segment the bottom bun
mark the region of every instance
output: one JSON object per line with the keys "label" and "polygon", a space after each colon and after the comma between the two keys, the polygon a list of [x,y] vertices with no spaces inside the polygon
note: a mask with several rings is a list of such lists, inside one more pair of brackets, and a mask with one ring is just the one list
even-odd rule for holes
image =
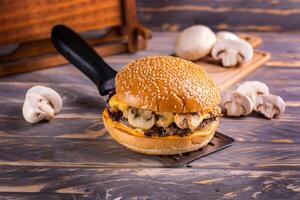
{"label": "bottom bun", "polygon": [[107,130],[110,134],[117,142],[131,150],[137,152],[145,154],[154,155],[168,155],[181,154],[187,152],[193,151],[206,146],[213,137],[216,130],[219,124],[219,119],[209,123],[205,128],[194,132],[190,135],[182,137],[180,136],[153,137],[148,137],[143,134],[142,130],[136,129],[131,128],[121,123],[111,120],[111,119],[106,108],[103,113],[103,119],[104,125]]}

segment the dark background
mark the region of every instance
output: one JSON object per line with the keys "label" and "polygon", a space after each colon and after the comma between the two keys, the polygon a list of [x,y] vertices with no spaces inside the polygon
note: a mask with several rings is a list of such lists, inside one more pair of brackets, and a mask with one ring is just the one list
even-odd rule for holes
{"label": "dark background", "polygon": [[267,32],[272,31],[276,32],[285,31],[300,31],[300,0],[136,0],[139,20],[153,30],[158,31],[175,31],[180,30],[194,24],[205,24],[216,30],[252,31],[256,31]]}

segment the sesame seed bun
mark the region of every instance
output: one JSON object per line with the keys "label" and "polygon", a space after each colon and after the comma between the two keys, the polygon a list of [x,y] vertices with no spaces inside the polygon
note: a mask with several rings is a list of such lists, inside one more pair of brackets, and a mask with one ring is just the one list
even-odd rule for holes
{"label": "sesame seed bun", "polygon": [[128,64],[117,74],[115,83],[116,85],[116,92],[117,98],[123,101],[129,106],[159,112],[185,113],[194,112],[209,112],[220,103],[220,93],[215,83],[201,67],[189,61],[180,58],[169,56],[152,56],[139,59]]}
{"label": "sesame seed bun", "polygon": [[191,135],[183,137],[177,136],[155,137],[149,137],[144,135],[143,132],[133,129],[110,119],[107,109],[105,109],[103,113],[103,119],[104,125],[110,134],[116,141],[124,146],[129,149],[133,151],[145,154],[154,155],[170,155],[179,154],[196,150],[205,146],[206,146],[213,137],[216,130],[219,124],[219,120],[214,121],[210,123],[203,129],[193,132]]}

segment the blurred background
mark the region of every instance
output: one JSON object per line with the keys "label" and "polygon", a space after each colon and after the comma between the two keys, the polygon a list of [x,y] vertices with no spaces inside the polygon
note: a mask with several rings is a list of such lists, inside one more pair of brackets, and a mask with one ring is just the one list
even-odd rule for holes
{"label": "blurred background", "polygon": [[206,25],[214,31],[224,30],[238,32],[257,32],[270,33],[295,32],[300,30],[300,0],[182,0],[84,0],[0,0],[0,77],[44,68],[53,67],[69,63],[57,54],[51,43],[51,29],[58,24],[65,24],[80,33],[85,33],[87,40],[101,56],[108,56],[126,52],[133,53],[146,48],[151,35],[160,32],[179,32],[186,28],[196,24]]}
{"label": "blurred background", "polygon": [[272,31],[276,32],[281,31],[296,31],[300,29],[300,0],[175,0],[137,0],[137,6],[138,16],[140,21],[147,26],[156,31],[178,31],[194,24],[204,24],[209,26],[215,30],[253,31],[267,32]]}

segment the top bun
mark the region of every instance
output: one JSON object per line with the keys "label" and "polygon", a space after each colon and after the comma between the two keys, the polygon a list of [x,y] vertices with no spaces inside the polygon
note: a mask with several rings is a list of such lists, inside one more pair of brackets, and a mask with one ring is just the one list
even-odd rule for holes
{"label": "top bun", "polygon": [[116,75],[116,94],[118,99],[125,102],[128,106],[159,112],[185,113],[194,112],[198,112],[205,113],[210,111],[220,103],[220,93],[215,83],[201,67],[189,61],[180,58],[169,56],[152,56],[139,59],[128,64]]}

